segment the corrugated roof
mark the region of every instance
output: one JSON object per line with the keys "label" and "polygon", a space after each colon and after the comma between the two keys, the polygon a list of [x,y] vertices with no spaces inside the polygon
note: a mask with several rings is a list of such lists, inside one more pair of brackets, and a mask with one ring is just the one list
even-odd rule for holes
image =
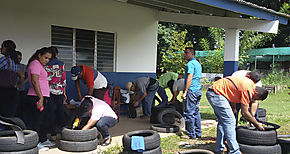
{"label": "corrugated roof", "polygon": [[258,5],[250,2],[248,2],[244,0],[230,0],[228,1],[233,1],[238,3],[241,4],[246,5],[251,7],[260,9],[268,12],[282,16],[289,18],[290,18],[290,15],[275,11],[276,10],[269,9],[265,7],[261,6]]}
{"label": "corrugated roof", "polygon": [[290,56],[290,47],[281,47],[277,48],[266,48],[254,49],[250,50],[249,56],[261,56],[276,55],[282,55],[286,56],[286,55]]}

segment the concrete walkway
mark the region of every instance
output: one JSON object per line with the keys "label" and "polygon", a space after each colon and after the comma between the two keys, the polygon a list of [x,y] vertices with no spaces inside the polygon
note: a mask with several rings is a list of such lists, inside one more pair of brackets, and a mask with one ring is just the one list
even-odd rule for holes
{"label": "concrete walkway", "polygon": [[[151,123],[147,120],[142,119],[138,118],[132,119],[125,117],[120,117],[120,120],[118,124],[109,130],[112,137],[112,143],[108,146],[101,146],[99,145],[97,149],[93,151],[87,152],[78,152],[76,153],[84,154],[98,154],[107,149],[116,145],[122,146],[122,138],[125,133],[132,131],[139,130],[143,130],[150,129],[151,125]],[[52,148],[47,151],[38,152],[41,154],[67,154],[74,153],[76,152],[67,152],[60,150],[57,148]],[[215,120],[203,120],[202,123],[202,128],[211,127],[211,126],[215,126],[216,124]],[[173,135],[175,134],[173,133],[159,133],[161,138],[166,137]]]}

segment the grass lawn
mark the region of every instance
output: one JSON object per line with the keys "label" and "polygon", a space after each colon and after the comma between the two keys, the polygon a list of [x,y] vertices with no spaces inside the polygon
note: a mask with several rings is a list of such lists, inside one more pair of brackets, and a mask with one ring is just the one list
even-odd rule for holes
{"label": "grass lawn", "polygon": [[[290,134],[290,95],[288,94],[290,90],[286,89],[288,90],[281,91],[276,94],[271,93],[266,100],[260,102],[260,107],[266,109],[267,113],[268,122],[277,124],[281,126],[278,130],[278,134]],[[183,139],[176,135],[170,136],[166,138],[161,138],[161,146],[163,154],[173,154],[179,151],[183,151],[187,149],[207,149],[213,151],[215,147],[216,127],[211,127],[202,130],[203,134],[201,139],[193,140],[189,140]],[[200,105],[200,111],[202,119],[206,119],[215,120],[216,118],[214,114],[213,110],[207,100],[205,93],[206,91],[204,90]],[[121,147],[117,146],[112,148],[104,153],[118,153],[121,151]],[[167,88],[167,92],[170,101],[172,96],[169,90]],[[239,122],[239,125],[244,125],[244,122]],[[180,95],[179,96],[178,100],[181,100]]]}
{"label": "grass lawn", "polygon": [[[285,90],[279,92],[275,94],[271,93],[267,96],[269,97],[265,100],[260,102],[260,107],[266,109],[267,113],[268,122],[277,124],[281,126],[278,130],[278,134],[290,134],[290,95],[288,95],[289,90]],[[206,149],[214,151],[215,145],[214,139],[216,136],[216,127],[207,128],[202,130],[203,134],[202,138],[197,140],[191,141],[183,139],[176,135],[161,139],[161,145],[163,153],[168,154],[173,154],[179,151],[182,151],[188,149],[195,149],[197,148],[202,149]],[[208,119],[215,120],[216,118],[214,114],[213,110],[207,100],[205,93],[206,91],[204,90],[200,105],[200,111],[202,119]],[[186,143],[190,145],[184,146],[179,145]],[[244,125],[244,122],[239,122],[239,125]],[[171,93],[168,91],[168,96]],[[179,97],[180,101],[182,99]]]}

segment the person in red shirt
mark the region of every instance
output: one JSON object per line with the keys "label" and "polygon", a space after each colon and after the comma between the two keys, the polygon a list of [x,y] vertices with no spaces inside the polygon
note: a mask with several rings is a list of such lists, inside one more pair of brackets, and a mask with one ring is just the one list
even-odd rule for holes
{"label": "person in red shirt", "polygon": [[206,94],[208,100],[214,110],[216,116],[218,120],[217,130],[216,149],[215,148],[216,153],[220,153],[225,149],[224,139],[226,139],[229,147],[229,152],[233,154],[240,154],[239,146],[236,139],[236,134],[235,130],[236,126],[236,122],[235,117],[229,102],[234,103],[241,103],[241,111],[243,116],[250,122],[254,124],[254,126],[260,130],[264,130],[263,125],[257,121],[249,111],[249,107],[253,101],[258,100],[262,100],[266,99],[268,95],[268,91],[261,87],[255,86],[255,83],[250,79],[246,77],[239,77],[229,76],[231,77],[226,77],[214,82],[212,86],[208,90]]}
{"label": "person in red shirt", "polygon": [[80,80],[82,80],[84,84],[86,84],[88,91],[86,95],[93,96],[102,100],[103,100],[105,94],[107,90],[107,79],[98,71],[94,71],[90,66],[82,65],[78,65],[80,66],[75,66],[71,68],[71,74],[72,80],[75,80],[75,82],[78,98],[80,100],[82,100],[83,97],[80,90]]}

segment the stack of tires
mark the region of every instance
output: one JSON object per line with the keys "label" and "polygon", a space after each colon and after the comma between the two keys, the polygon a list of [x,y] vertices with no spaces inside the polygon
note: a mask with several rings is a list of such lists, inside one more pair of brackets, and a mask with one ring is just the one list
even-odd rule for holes
{"label": "stack of tires", "polygon": [[213,152],[208,150],[202,149],[192,149],[194,150],[190,150],[178,152],[178,154],[215,154]]}
{"label": "stack of tires", "polygon": [[265,127],[265,131],[260,131],[253,127],[248,128],[244,126],[238,126],[236,130],[237,140],[239,144],[241,152],[245,153],[246,154],[281,154],[281,148],[279,144],[277,142],[277,134],[276,130]]}
{"label": "stack of tires", "polygon": [[258,108],[257,110],[258,114],[258,117],[259,121],[263,122],[267,122],[268,118],[267,120],[266,113],[266,109],[262,108]]}
{"label": "stack of tires", "polygon": [[61,133],[62,138],[58,143],[58,148],[65,151],[74,152],[83,152],[95,150],[97,147],[99,142],[97,136],[98,136],[98,132],[96,128],[94,127],[88,130],[74,130],[66,128],[63,129]]}
{"label": "stack of tires", "polygon": [[167,106],[163,107],[155,107],[155,109],[152,109],[152,114],[150,118],[150,122],[154,124],[150,127],[154,130],[160,132],[168,133],[172,133],[179,132],[180,129],[185,126],[185,121],[182,115],[177,111],[176,111],[175,107],[171,106]]}
{"label": "stack of tires", "polygon": [[[261,122],[267,122],[268,118],[267,120],[266,113],[266,109],[262,108],[258,108],[257,111],[258,116],[258,120]],[[242,118],[241,116],[240,121],[248,121],[243,117]]]}
{"label": "stack of tires", "polygon": [[282,149],[282,154],[289,154],[290,152],[290,136],[289,134],[287,135],[280,135],[276,136],[278,137],[278,140],[277,140],[280,145]]}
{"label": "stack of tires", "polygon": [[[135,131],[129,132],[124,135],[122,139],[124,150],[123,148],[123,153],[126,154],[162,154],[162,151],[160,145],[160,136],[156,131],[148,130],[139,130]],[[144,141],[145,151],[141,152],[135,151],[137,150],[132,150],[131,145],[132,147],[132,136],[140,136],[144,138]]]}
{"label": "stack of tires", "polygon": [[8,117],[10,118],[0,116],[0,122],[5,130],[1,130],[0,133],[0,153],[3,154],[12,154],[10,153],[17,154],[38,154],[38,150],[37,146],[39,139],[37,132],[30,130],[26,130],[26,127],[24,123],[20,118],[14,117]]}
{"label": "stack of tires", "polygon": [[3,154],[12,154],[10,153],[17,154],[38,154],[38,150],[37,146],[39,139],[38,135],[35,131],[29,130],[24,130],[22,131],[24,135],[24,144],[18,143],[17,144],[17,139],[16,132],[13,130],[3,130],[5,131],[0,131],[0,153]]}

